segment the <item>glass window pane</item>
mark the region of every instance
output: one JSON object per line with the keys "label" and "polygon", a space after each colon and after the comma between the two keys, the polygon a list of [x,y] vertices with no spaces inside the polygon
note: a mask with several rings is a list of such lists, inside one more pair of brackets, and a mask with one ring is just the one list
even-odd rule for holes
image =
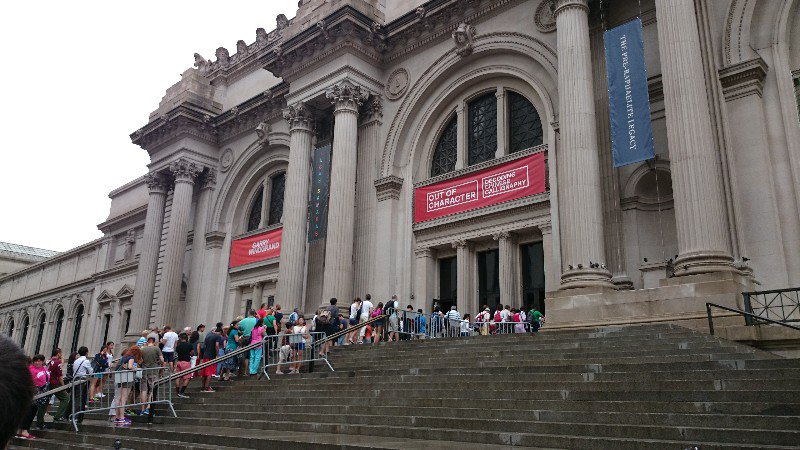
{"label": "glass window pane", "polygon": [[522,95],[509,90],[508,95],[509,141],[509,152],[512,153],[537,146],[543,144],[543,131],[541,121],[538,113],[530,101]]}
{"label": "glass window pane", "polygon": [[263,200],[263,188],[259,184],[259,191],[253,201],[248,218],[247,227],[247,231],[250,231],[258,229],[260,224]]}
{"label": "glass window pane", "polygon": [[455,116],[446,125],[437,143],[433,156],[431,166],[431,177],[454,171],[457,159],[457,121]]}
{"label": "glass window pane", "polygon": [[[478,259],[479,295],[479,307],[486,305],[493,307],[500,302],[499,275],[499,251],[496,249],[488,251],[477,253]],[[472,314],[476,312],[466,311]]]}
{"label": "glass window pane", "polygon": [[490,92],[475,99],[468,104],[468,146],[469,166],[493,159],[497,148],[497,100],[494,92]]}
{"label": "glass window pane", "polygon": [[439,304],[442,311],[445,312],[449,310],[451,306],[456,305],[457,301],[457,262],[455,257],[439,259],[439,282],[440,287]]}
{"label": "glass window pane", "polygon": [[271,178],[270,205],[268,223],[269,226],[280,222],[283,214],[284,196],[286,175],[285,172],[276,175]]}

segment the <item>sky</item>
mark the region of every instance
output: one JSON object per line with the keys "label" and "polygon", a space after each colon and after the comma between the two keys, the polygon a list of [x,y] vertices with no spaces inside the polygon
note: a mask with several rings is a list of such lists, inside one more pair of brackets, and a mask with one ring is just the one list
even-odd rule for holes
{"label": "sky", "polygon": [[10,53],[4,57],[0,77],[3,104],[0,115],[0,241],[59,251],[65,251],[103,236],[96,227],[108,217],[110,202],[108,192],[146,173],[147,152],[130,142],[129,134],[147,123],[149,113],[156,109],[167,88],[180,80],[180,74],[193,65],[195,51],[212,61],[217,47],[224,46],[233,54],[239,39],[252,44],[256,28],[275,29],[275,18],[280,12],[291,18],[296,14],[297,0],[238,0],[231,2],[200,0],[140,0],[132,2],[46,0],[39,2],[5,2],[0,8],[0,41]]}

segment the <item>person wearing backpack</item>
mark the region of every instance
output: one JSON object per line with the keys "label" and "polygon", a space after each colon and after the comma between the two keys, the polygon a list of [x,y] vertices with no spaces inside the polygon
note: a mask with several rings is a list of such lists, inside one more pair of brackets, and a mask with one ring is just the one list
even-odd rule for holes
{"label": "person wearing backpack", "polygon": [[390,342],[399,340],[399,318],[397,313],[397,309],[399,305],[396,295],[393,295],[391,299],[384,307],[384,314],[388,316],[388,336],[387,341]]}
{"label": "person wearing backpack", "polygon": [[[337,306],[338,298],[331,298],[329,302],[330,306],[323,310],[317,318],[318,331],[324,332],[326,337],[330,336],[337,332],[339,328],[338,318],[339,314],[339,310]],[[325,356],[330,351],[331,341],[327,341],[320,347],[320,356]]]}

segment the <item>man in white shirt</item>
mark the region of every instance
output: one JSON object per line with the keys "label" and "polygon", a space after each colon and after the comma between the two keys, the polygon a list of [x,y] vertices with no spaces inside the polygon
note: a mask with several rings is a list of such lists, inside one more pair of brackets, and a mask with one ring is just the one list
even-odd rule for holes
{"label": "man in white shirt", "polygon": [[[84,346],[81,346],[78,351],[79,358],[76,359],[73,364],[73,376],[75,381],[80,381],[89,376],[93,374],[91,363],[86,357],[88,353],[88,348]],[[76,412],[81,411],[85,411],[88,398],[89,384],[88,379],[77,387],[78,391],[78,401],[75,406]],[[76,417],[76,422],[81,423],[83,419],[83,414],[78,414]]]}
{"label": "man in white shirt", "polygon": [[[371,295],[367,294],[364,301],[362,301],[361,306],[359,322],[360,323],[368,321],[374,307],[371,301]],[[358,343],[361,344],[365,336],[366,330],[366,326],[363,326],[360,331]]]}
{"label": "man in white shirt", "polygon": [[179,338],[177,334],[168,326],[164,326],[164,335],[160,342],[163,344],[162,352],[164,361],[168,363],[170,368],[170,371],[174,372],[175,356],[175,348]]}
{"label": "man in white shirt", "polygon": [[446,322],[447,326],[447,336],[451,337],[454,336],[458,336],[459,332],[460,324],[462,318],[455,305],[452,305],[450,310],[445,315]]}

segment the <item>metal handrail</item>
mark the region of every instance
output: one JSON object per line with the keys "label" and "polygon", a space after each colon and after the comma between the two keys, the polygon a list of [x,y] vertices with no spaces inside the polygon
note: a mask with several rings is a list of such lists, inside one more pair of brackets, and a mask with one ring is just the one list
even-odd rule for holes
{"label": "metal handrail", "polygon": [[346,335],[358,329],[362,328],[375,322],[389,317],[385,314],[381,314],[381,315],[373,317],[365,321],[349,327],[340,331],[334,333],[319,341],[315,342],[315,345],[320,345],[337,339],[342,336]]}
{"label": "metal handrail", "polygon": [[746,318],[755,318],[759,320],[793,329],[799,331],[800,331],[800,327],[793,326],[786,323],[761,317],[751,313],[736,309],[712,303],[706,303],[710,334],[714,335],[713,317],[711,312],[711,308],[714,307],[739,314]]}

